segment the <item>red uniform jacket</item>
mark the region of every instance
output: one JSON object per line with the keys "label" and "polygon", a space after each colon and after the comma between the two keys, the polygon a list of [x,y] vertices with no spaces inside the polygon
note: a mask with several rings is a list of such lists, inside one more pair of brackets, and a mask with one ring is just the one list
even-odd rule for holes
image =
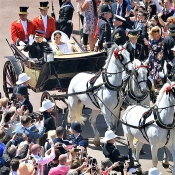
{"label": "red uniform jacket", "polygon": [[[48,17],[47,20],[48,18],[47,23],[46,36],[47,40],[49,37],[50,39],[52,34],[56,29],[55,22],[54,18],[50,17],[52,16],[46,16]],[[34,18],[33,21],[34,27],[35,25],[35,30],[41,30],[45,31],[43,21],[41,16],[38,16]]]}
{"label": "red uniform jacket", "polygon": [[20,42],[18,41],[22,41],[24,42],[27,36],[27,38],[31,35],[29,34],[34,34],[34,26],[32,22],[33,21],[27,20],[27,31],[25,36],[25,34],[22,23],[21,24],[21,20],[18,20],[14,21],[11,25],[11,37],[14,43],[17,44]]}

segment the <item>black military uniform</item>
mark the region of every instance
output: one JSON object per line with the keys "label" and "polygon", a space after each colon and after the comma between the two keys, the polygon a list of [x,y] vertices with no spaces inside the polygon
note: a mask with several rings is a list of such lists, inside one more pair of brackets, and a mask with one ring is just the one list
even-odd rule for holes
{"label": "black military uniform", "polygon": [[63,4],[62,5],[59,12],[59,18],[56,22],[56,29],[61,31],[67,34],[69,38],[70,38],[73,28],[72,20],[74,9],[73,4],[72,6],[71,2],[66,2]]}
{"label": "black military uniform", "polygon": [[111,12],[111,10],[109,6],[107,5],[102,5],[101,8],[101,16],[99,17],[100,19],[98,25],[98,46],[99,50],[102,50],[103,48],[103,43],[107,42],[111,42],[111,28],[109,23],[103,16],[104,13]]}
{"label": "black military uniform", "polygon": [[[122,24],[125,20],[126,22],[126,19],[118,15],[116,15],[114,14],[113,24],[115,29],[114,30],[112,34],[112,41],[113,41],[118,45],[124,45],[126,42],[126,35],[125,30]],[[120,26],[115,26],[115,21],[120,21],[122,22]]]}
{"label": "black military uniform", "polygon": [[[128,41],[126,44],[126,49],[130,54],[130,58],[131,62],[135,59],[139,59],[137,60],[144,61],[146,58],[146,54],[145,56],[144,48],[142,44],[137,43],[134,45],[130,42],[132,41]],[[139,34],[139,31],[137,30],[130,30],[128,34],[128,37],[131,38],[138,38],[139,36],[138,32]]]}
{"label": "black military uniform", "polygon": [[24,101],[20,102],[22,101],[19,102],[19,107],[23,106],[23,104],[25,109],[23,110],[29,110],[29,113],[32,113],[33,111],[33,107],[29,100],[26,98],[29,94],[28,91],[27,86],[23,85],[19,85],[18,87],[17,85],[17,90],[15,94],[15,95],[20,94],[25,96],[25,97]]}
{"label": "black military uniform", "polygon": [[[41,43],[37,43],[35,40],[32,44],[32,45],[27,44],[24,48],[24,51],[29,51],[29,57],[31,58],[35,58],[39,59],[44,57],[44,51],[45,49],[50,47],[50,45],[46,42],[42,41]],[[40,30],[36,30],[35,38],[36,37],[44,37],[46,33],[45,32]]]}
{"label": "black military uniform", "polygon": [[[172,61],[174,57],[173,52],[171,49],[175,46],[175,24],[173,24],[169,26],[169,32],[170,32],[169,36],[165,37],[164,42],[164,60],[168,61]],[[167,64],[167,66],[168,74],[172,73],[170,72],[172,67],[170,64]]]}

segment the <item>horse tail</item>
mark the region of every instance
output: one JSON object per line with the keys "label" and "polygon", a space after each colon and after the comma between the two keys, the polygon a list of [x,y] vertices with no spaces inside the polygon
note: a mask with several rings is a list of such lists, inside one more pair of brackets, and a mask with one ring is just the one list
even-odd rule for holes
{"label": "horse tail", "polygon": [[[75,112],[75,119],[74,120],[78,122],[83,125],[84,125],[84,123],[86,120],[86,118],[82,116],[83,103],[79,100],[77,104],[77,106]],[[70,123],[71,123],[71,121],[70,117],[71,117],[70,113],[70,109],[69,107],[68,113],[67,122]]]}

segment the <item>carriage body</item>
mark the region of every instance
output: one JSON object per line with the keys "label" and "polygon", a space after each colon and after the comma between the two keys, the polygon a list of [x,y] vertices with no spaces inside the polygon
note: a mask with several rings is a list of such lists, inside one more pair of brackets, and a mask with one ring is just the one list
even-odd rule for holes
{"label": "carriage body", "polygon": [[14,56],[5,56],[9,60],[4,64],[3,75],[3,86],[5,94],[8,98],[12,92],[16,82],[19,74],[24,72],[32,78],[29,80],[29,84],[36,92],[51,91],[53,90],[66,91],[72,78],[78,73],[83,72],[96,72],[100,70],[103,66],[105,64],[106,56],[105,52],[83,52],[83,50],[76,40],[75,38],[71,38],[71,42],[74,53],[64,54],[59,56],[55,55],[54,57],[54,61],[48,62],[43,63],[45,64],[36,64],[33,60],[28,57],[28,52],[24,52],[22,47],[18,47],[12,44],[11,46]]}

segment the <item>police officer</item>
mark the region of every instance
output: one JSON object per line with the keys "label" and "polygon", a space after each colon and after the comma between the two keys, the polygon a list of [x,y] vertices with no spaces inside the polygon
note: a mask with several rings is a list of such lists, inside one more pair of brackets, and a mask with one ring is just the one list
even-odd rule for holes
{"label": "police officer", "polygon": [[[16,94],[17,90],[18,86],[22,84],[26,86],[28,86],[28,81],[29,81],[31,77],[27,76],[27,74],[25,73],[21,73],[18,77],[18,81],[16,82],[16,86],[14,87],[13,92],[11,99],[13,101],[15,101],[16,97],[15,92]],[[29,97],[28,94],[26,98],[29,100]]]}
{"label": "police officer", "polygon": [[99,17],[100,19],[98,25],[98,49],[101,50],[105,48],[107,42],[111,42],[111,29],[110,25],[108,21],[111,17],[112,13],[111,15],[111,10],[109,6],[105,4],[106,5],[102,5],[100,11],[101,9],[100,13],[101,11],[101,16]]}
{"label": "police officer", "polygon": [[17,88],[17,90],[16,94],[15,94],[17,98],[19,103],[19,107],[22,107],[23,105],[23,112],[27,110],[29,110],[29,113],[32,113],[33,111],[33,107],[29,100],[27,98],[28,94],[29,95],[28,91],[27,86],[23,85],[19,85]]}
{"label": "police officer", "polygon": [[142,44],[137,43],[137,41],[139,37],[139,31],[137,30],[130,30],[128,34],[129,40],[126,44],[126,46],[125,46],[127,51],[130,53],[130,58],[131,62],[135,59],[137,59],[141,61],[144,61],[146,58],[145,51],[144,53],[144,48]]}
{"label": "police officer", "polygon": [[112,36],[112,41],[113,41],[118,45],[124,45],[126,42],[126,34],[124,29],[122,25],[125,20],[126,22],[126,19],[118,15],[114,14],[113,22],[114,30]]}
{"label": "police officer", "polygon": [[64,3],[62,5],[59,12],[59,18],[56,22],[56,29],[61,31],[67,34],[70,39],[71,34],[73,30],[73,25],[72,20],[74,9],[74,8],[71,2],[69,1],[71,0],[63,0]]}
{"label": "police officer", "polygon": [[85,140],[81,134],[82,131],[81,126],[79,122],[76,121],[72,123],[70,129],[71,135],[72,145],[83,146],[81,147],[87,148],[88,144],[88,141],[86,139]]}

